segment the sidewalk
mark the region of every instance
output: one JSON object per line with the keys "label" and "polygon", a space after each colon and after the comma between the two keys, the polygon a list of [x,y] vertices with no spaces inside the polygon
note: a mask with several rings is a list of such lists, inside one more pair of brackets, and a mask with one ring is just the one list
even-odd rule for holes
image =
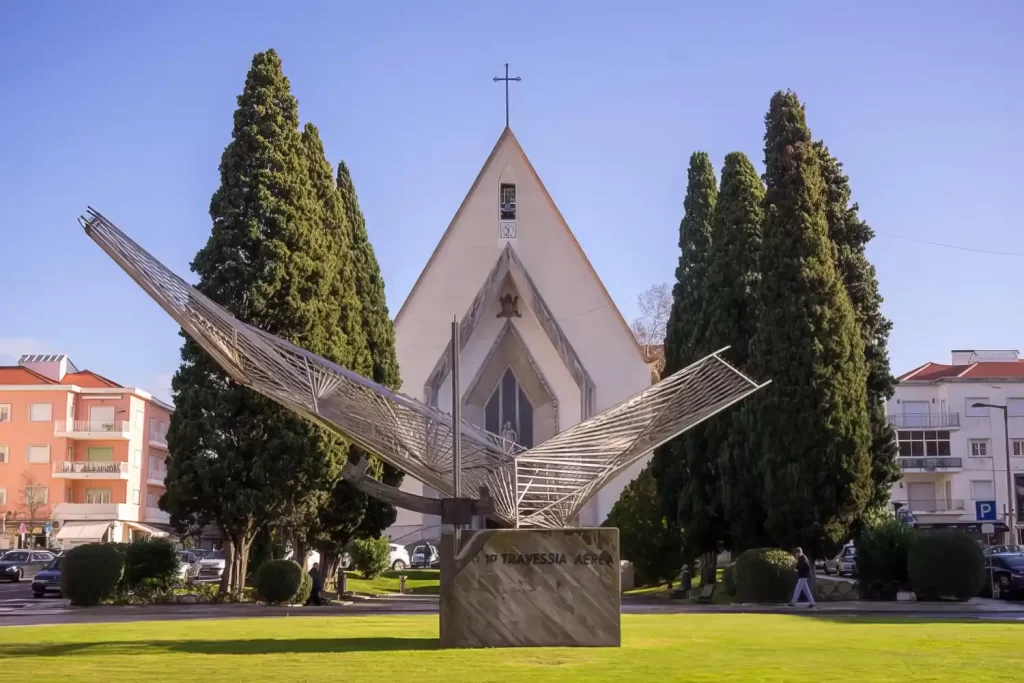
{"label": "sidewalk", "polygon": [[732,604],[712,605],[646,600],[632,598],[622,600],[623,613],[716,613],[787,614],[808,615],[819,614],[842,615],[945,616],[954,618],[958,615],[970,616],[985,615],[1024,618],[1024,603],[1011,602],[981,598],[974,598],[966,602],[926,602],[852,601],[818,602],[815,608],[810,609],[805,602],[793,607],[782,604]]}

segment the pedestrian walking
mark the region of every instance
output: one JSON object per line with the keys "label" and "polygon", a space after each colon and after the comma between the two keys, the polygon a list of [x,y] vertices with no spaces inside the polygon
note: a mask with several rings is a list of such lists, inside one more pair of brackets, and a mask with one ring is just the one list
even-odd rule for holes
{"label": "pedestrian walking", "polygon": [[797,563],[797,569],[798,579],[789,606],[794,606],[798,602],[802,594],[806,595],[808,602],[808,608],[815,608],[815,602],[812,591],[809,585],[809,581],[813,568],[808,558],[803,552],[801,548],[797,547],[794,551],[794,555]]}
{"label": "pedestrian walking", "polygon": [[312,584],[311,592],[306,604],[309,605],[319,606],[322,604],[321,595],[323,588],[323,578],[319,567],[319,563],[314,563],[309,573]]}

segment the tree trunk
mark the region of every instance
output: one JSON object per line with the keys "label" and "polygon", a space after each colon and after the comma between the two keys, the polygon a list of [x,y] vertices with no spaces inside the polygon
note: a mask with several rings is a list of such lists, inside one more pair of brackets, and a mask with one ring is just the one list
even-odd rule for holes
{"label": "tree trunk", "polygon": [[242,549],[239,553],[239,567],[237,596],[241,598],[243,594],[247,579],[248,564],[249,558],[249,552],[251,548],[252,538],[247,541],[243,541],[243,545]]}
{"label": "tree trunk", "polygon": [[224,540],[223,549],[225,557],[225,568],[221,578],[219,592],[222,596],[227,594],[231,585],[234,562],[233,544],[229,536]]}
{"label": "tree trunk", "polygon": [[299,564],[303,572],[307,571],[306,562],[309,552],[309,550],[305,542],[303,535],[299,533],[295,533],[293,536],[293,543],[294,553],[293,558],[296,563]]}
{"label": "tree trunk", "polygon": [[340,562],[340,555],[336,552],[325,550],[320,551],[321,559],[320,565],[322,575],[324,580],[325,588],[336,589],[336,580]]}
{"label": "tree trunk", "polygon": [[717,557],[718,553],[715,551],[709,551],[702,554],[700,559],[701,569],[701,585],[704,586],[717,583]]}

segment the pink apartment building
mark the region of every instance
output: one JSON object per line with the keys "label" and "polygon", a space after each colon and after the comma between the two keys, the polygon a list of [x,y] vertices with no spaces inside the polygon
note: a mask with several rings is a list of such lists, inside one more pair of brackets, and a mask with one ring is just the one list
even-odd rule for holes
{"label": "pink apartment building", "polygon": [[173,408],[142,389],[125,387],[91,371],[79,371],[65,355],[31,355],[22,357],[17,366],[0,366],[0,548],[24,546],[61,546],[65,548],[92,541],[126,542],[139,535],[169,536],[168,515],[157,507],[164,488],[167,453],[166,433]]}

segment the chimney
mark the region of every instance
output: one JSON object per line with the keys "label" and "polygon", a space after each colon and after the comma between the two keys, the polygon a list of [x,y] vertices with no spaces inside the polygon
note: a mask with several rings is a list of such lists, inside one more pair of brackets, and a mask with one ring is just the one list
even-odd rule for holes
{"label": "chimney", "polygon": [[33,355],[24,355],[18,360],[19,365],[46,377],[56,382],[60,382],[68,372],[77,372],[78,370],[66,355],[58,354],[37,354]]}
{"label": "chimney", "polygon": [[1016,350],[951,350],[952,365],[968,365],[977,362],[1013,362],[1019,360],[1019,352]]}

